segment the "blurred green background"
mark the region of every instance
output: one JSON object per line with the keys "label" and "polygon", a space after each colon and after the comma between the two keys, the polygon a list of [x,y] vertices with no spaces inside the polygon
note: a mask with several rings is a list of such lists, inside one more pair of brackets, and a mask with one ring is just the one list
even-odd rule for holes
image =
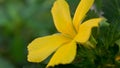
{"label": "blurred green background", "polygon": [[[55,29],[54,24],[52,18],[51,11],[50,11],[55,0],[0,0],[0,68],[44,68],[45,64],[43,63],[38,64],[34,63],[29,63],[27,60],[27,45],[34,39],[38,37],[39,37],[55,33],[57,32],[56,27]],[[114,4],[114,2],[109,2],[112,1],[119,1],[117,0],[96,0],[95,3],[96,9],[94,10],[89,11],[88,16],[85,18],[88,19],[94,17],[96,17],[101,16],[101,12],[107,13],[102,15],[108,18],[111,23],[111,17],[109,14],[111,14],[109,10],[109,13],[108,13],[106,9],[106,8],[110,7],[108,5],[112,3]],[[77,4],[78,6],[79,0],[67,0],[70,6],[71,10],[71,14],[72,18],[75,11]],[[118,9],[119,13],[120,12],[120,8],[118,4],[119,11]],[[116,10],[117,9],[112,9],[112,10]],[[113,7],[110,8],[114,8],[114,5]],[[120,3],[120,2],[118,3],[119,5]],[[120,13],[118,16],[119,17]],[[111,4],[110,6],[112,6]],[[113,12],[111,11],[113,13],[114,11]],[[114,17],[114,14],[113,15]]]}
{"label": "blurred green background", "polygon": [[50,11],[51,8],[54,1],[55,0],[0,0],[0,68],[20,68],[24,67],[25,68],[31,68],[29,67],[37,68],[33,66],[35,65],[27,62],[27,46],[31,41],[37,37],[44,36],[44,35],[53,34],[55,32],[56,32],[52,19],[52,17]]}

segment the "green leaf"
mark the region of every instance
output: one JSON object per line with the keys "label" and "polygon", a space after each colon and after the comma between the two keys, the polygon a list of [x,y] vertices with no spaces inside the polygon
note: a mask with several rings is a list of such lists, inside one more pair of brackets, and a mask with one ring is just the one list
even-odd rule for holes
{"label": "green leaf", "polygon": [[116,41],[116,43],[119,47],[119,55],[120,53],[120,39]]}
{"label": "green leaf", "polygon": [[108,20],[108,22],[113,23],[117,20],[118,21],[120,22],[120,0],[103,0],[103,9],[104,15],[102,16],[105,16]]}
{"label": "green leaf", "polygon": [[95,0],[95,4],[97,12],[101,12],[103,4],[102,5],[102,0]]}
{"label": "green leaf", "polygon": [[96,12],[94,11],[96,10],[90,10],[87,14],[84,20],[84,21],[88,20],[92,18],[98,18],[99,16],[100,15]]}

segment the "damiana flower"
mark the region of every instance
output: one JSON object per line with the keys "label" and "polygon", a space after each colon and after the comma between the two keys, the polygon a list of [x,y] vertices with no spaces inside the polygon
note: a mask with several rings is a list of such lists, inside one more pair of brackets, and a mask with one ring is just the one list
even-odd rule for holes
{"label": "damiana flower", "polygon": [[53,55],[48,64],[47,67],[52,66],[54,66],[60,64],[66,64],[71,63],[74,59],[76,55],[76,51],[77,47],[76,43],[84,44],[85,43],[88,41],[91,34],[91,31],[93,27],[98,27],[99,24],[102,19],[103,18],[96,18],[88,20],[84,22],[82,22],[86,14],[92,5],[94,1],[95,0],[81,0],[81,1],[78,6],[75,13],[73,20],[72,20],[70,15],[69,6],[65,0],[56,0],[51,10],[54,21],[54,23],[56,27],[59,32],[59,33],[48,36],[38,38],[32,41],[28,46],[28,61],[31,62],[41,62],[51,55],[52,53]]}

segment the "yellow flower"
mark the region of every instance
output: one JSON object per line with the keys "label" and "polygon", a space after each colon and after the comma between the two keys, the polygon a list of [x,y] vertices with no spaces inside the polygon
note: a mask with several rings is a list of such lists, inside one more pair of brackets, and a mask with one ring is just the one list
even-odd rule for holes
{"label": "yellow flower", "polygon": [[91,19],[82,23],[82,21],[84,18],[86,14],[92,5],[94,1],[95,0],[81,0],[81,1],[78,6],[75,13],[73,20],[72,20],[70,15],[69,6],[65,0],[56,0],[54,4],[51,11],[52,12],[53,20],[54,18],[54,23],[56,27],[59,32],[59,34],[55,34],[48,36],[38,38],[32,41],[28,46],[28,61],[31,62],[42,62],[44,60],[53,53],[54,53],[47,66],[47,67],[52,66],[54,66],[60,64],[66,64],[71,63],[74,59],[76,55],[76,47],[77,49],[76,43],[80,43],[83,44],[87,42],[88,41],[91,34],[91,31],[93,27],[98,27],[99,24],[102,19],[103,18],[97,18]]}

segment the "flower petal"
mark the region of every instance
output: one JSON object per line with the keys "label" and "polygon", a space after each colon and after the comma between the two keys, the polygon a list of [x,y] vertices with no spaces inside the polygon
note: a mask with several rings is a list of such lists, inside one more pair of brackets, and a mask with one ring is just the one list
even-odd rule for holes
{"label": "flower petal", "polygon": [[74,27],[75,27],[78,32],[79,26],[81,23],[86,14],[92,5],[94,1],[95,0],[81,0],[81,1],[78,6],[75,13],[73,20]]}
{"label": "flower petal", "polygon": [[77,35],[75,38],[76,41],[81,43],[82,44],[83,44],[88,41],[91,34],[91,31],[93,27],[98,27],[99,23],[101,22],[102,18],[93,18],[95,19],[91,19],[87,21],[86,21],[80,25],[78,34]]}
{"label": "flower petal", "polygon": [[65,0],[57,0],[54,4],[51,11],[52,12],[53,20],[54,18],[54,23],[58,31],[64,34],[70,35],[71,37],[75,36],[76,32],[75,34],[75,31],[73,27],[72,20],[70,15],[69,6]]}
{"label": "flower petal", "polygon": [[69,41],[71,40],[65,37],[60,34],[55,34],[51,36],[49,36],[38,38],[32,41],[28,46],[28,61],[33,62],[40,62],[44,60],[50,55],[60,46],[63,44],[68,42]]}
{"label": "flower petal", "polygon": [[76,43],[72,41],[72,42],[65,44],[58,49],[53,56],[47,66],[47,67],[52,66],[54,66],[60,64],[66,64],[71,63],[74,59],[76,55],[76,47],[77,49]]}

